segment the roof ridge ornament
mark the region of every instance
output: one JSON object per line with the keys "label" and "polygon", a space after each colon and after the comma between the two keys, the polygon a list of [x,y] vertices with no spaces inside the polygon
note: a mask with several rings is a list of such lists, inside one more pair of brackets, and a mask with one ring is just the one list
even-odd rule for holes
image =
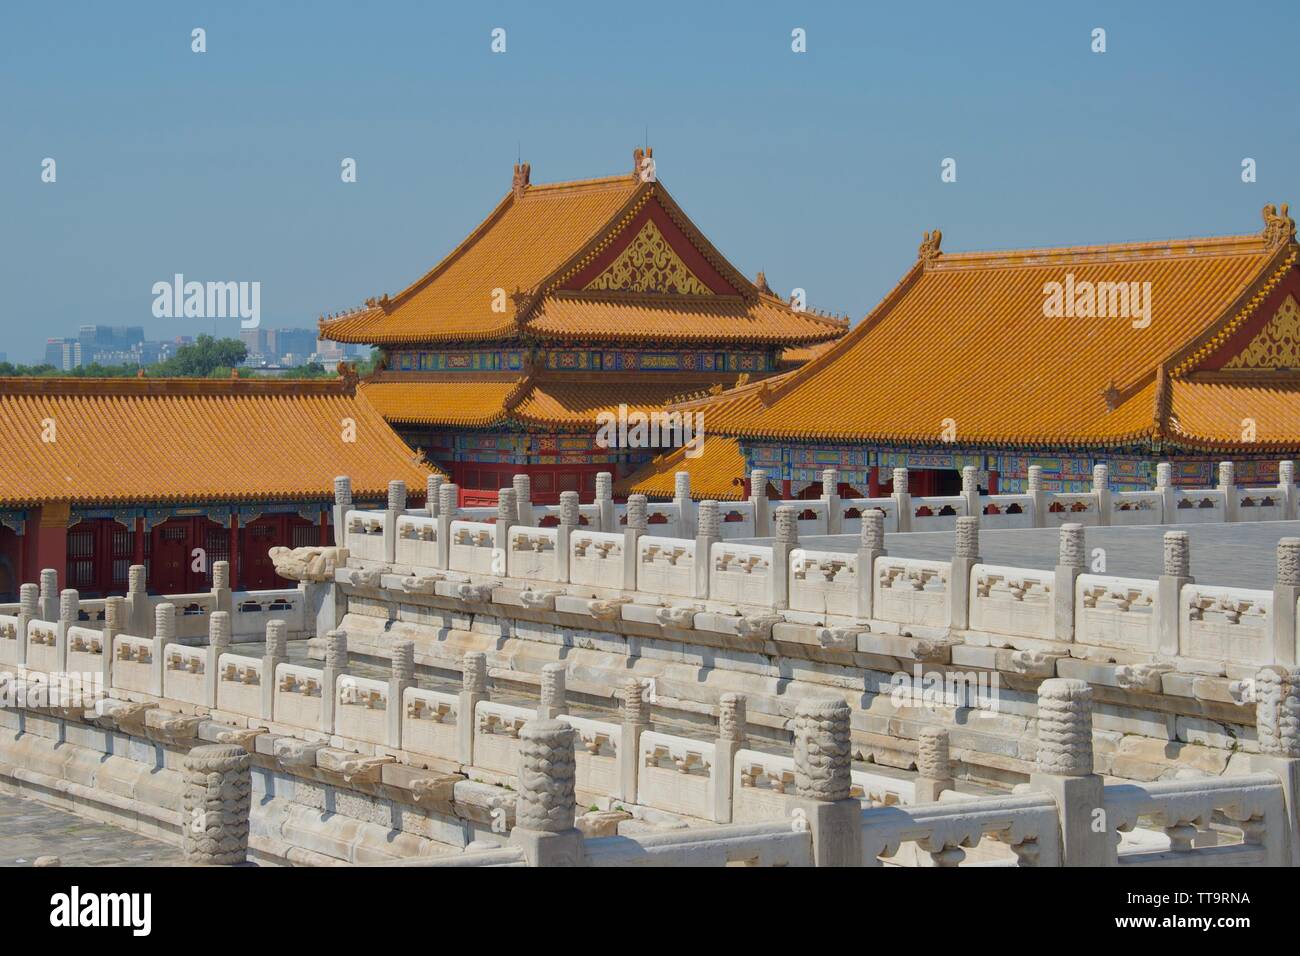
{"label": "roof ridge ornament", "polygon": [[757,274],[755,281],[755,285],[761,293],[768,295],[775,295],[769,285],[764,271],[760,270]]}
{"label": "roof ridge ornament", "polygon": [[530,164],[517,162],[513,168],[512,192],[513,196],[516,200],[523,198],[525,191],[530,185]]}
{"label": "roof ridge ornament", "polygon": [[633,178],[643,182],[653,182],[657,181],[652,147],[646,146],[643,150],[640,146],[635,148],[633,154],[634,159]]}
{"label": "roof ridge ornament", "polygon": [[1294,221],[1289,215],[1289,204],[1283,203],[1279,211],[1273,204],[1268,204],[1263,207],[1262,213],[1265,225],[1262,234],[1269,247],[1275,247],[1284,243],[1296,241],[1296,225]]}
{"label": "roof ridge ornament", "polygon": [[923,239],[918,248],[918,260],[929,262],[941,255],[940,247],[942,235],[941,231],[937,228],[932,231],[928,231],[923,234]]}

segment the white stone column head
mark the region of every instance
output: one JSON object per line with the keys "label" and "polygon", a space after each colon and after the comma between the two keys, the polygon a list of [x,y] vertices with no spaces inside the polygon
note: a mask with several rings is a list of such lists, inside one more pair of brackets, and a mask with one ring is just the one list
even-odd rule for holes
{"label": "white stone column head", "polygon": [[1039,688],[1037,714],[1037,765],[1040,772],[1062,776],[1089,776],[1093,771],[1092,716],[1092,689],[1085,680],[1054,678],[1043,681]]}
{"label": "white stone column head", "polygon": [[40,593],[42,598],[51,597],[51,599],[58,589],[58,575],[56,569],[42,569],[39,576],[40,586]]}
{"label": "white stone column head", "polygon": [[968,465],[961,468],[961,486],[963,495],[974,495],[978,493],[977,469],[974,466]]}
{"label": "white stone column head", "polygon": [[534,720],[526,723],[519,731],[519,793],[516,810],[516,826],[526,830],[555,833],[571,830],[575,824],[576,780],[575,734],[571,726],[557,720]]}
{"label": "white stone column head", "polygon": [[892,486],[894,494],[904,494],[908,493],[908,468],[892,468]]}
{"label": "white stone column head", "polygon": [[861,518],[860,547],[865,550],[883,552],[885,548],[885,535],[884,514],[879,510],[873,507],[863,511]]}
{"label": "white stone column head", "polygon": [[213,584],[213,590],[230,590],[230,566],[228,561],[215,561],[212,566]]}
{"label": "white stone column head", "polygon": [[1058,561],[1059,566],[1082,569],[1086,566],[1086,548],[1084,527],[1078,523],[1067,523],[1060,526]]}
{"label": "white stone column head", "polygon": [[469,652],[462,657],[462,691],[483,697],[488,695],[488,676],[486,655],[482,652]]}
{"label": "white stone column head", "polygon": [[399,640],[394,642],[391,648],[391,675],[394,680],[407,684],[413,684],[415,680],[415,647],[412,640]]}
{"label": "white stone column head", "polygon": [[346,631],[339,629],[327,631],[325,645],[325,666],[336,671],[342,671],[347,669],[349,662],[348,641]]}
{"label": "white stone column head", "polygon": [[80,608],[79,592],[74,589],[65,589],[60,592],[60,602],[59,606],[60,622],[67,626],[78,624]]}
{"label": "white stone column head", "polygon": [[157,605],[155,609],[155,637],[169,640],[175,637],[176,629],[176,612],[175,605],[169,602],[164,602]]}
{"label": "white stone column head", "polygon": [[626,529],[645,532],[648,526],[647,509],[648,498],[643,494],[633,494],[628,497],[626,507]]}
{"label": "white stone column head", "polygon": [[1161,462],[1156,464],[1156,487],[1161,488],[1171,487],[1172,483],[1172,465],[1168,462]]}
{"label": "white stone column head", "polygon": [[1261,752],[1268,755],[1292,758],[1300,757],[1300,672],[1271,664],[1261,669],[1255,678],[1257,737]]}
{"label": "white stone column head", "polygon": [[405,482],[401,480],[393,480],[388,483],[388,501],[387,499],[388,510],[400,512],[406,510],[407,495],[407,491]]}
{"label": "white stone column head", "polygon": [[566,669],[563,663],[550,663],[542,666],[540,685],[540,708],[543,713],[563,713],[566,707]]}
{"label": "white stone column head", "polygon": [[1109,472],[1108,465],[1104,464],[1096,464],[1093,468],[1093,491],[1098,492],[1107,490],[1109,486]]}
{"label": "white stone column head", "polygon": [[251,755],[240,745],[216,744],[194,747],[183,761],[183,814],[181,830],[184,855],[189,865],[236,865],[246,862],[249,831],[249,817],[252,796]]}
{"label": "white stone column head", "polygon": [[457,514],[459,489],[455,483],[447,482],[440,485],[438,494],[439,508],[439,516],[453,517]]}
{"label": "white stone column head", "polygon": [[517,504],[525,504],[531,502],[531,476],[525,473],[516,473],[512,479],[512,486]]}
{"label": "white stone column head", "polygon": [[822,470],[822,493],[826,496],[832,496],[837,494],[839,481],[839,476],[838,469],[831,467]]}
{"label": "white stone column head", "polygon": [[19,594],[20,612],[30,618],[37,618],[39,611],[40,587],[32,582],[20,585]]}
{"label": "white stone column head", "polygon": [[679,471],[675,473],[674,482],[674,498],[689,498],[691,484],[690,477],[690,473],[686,471]]}
{"label": "white stone column head", "polygon": [[118,596],[110,596],[105,599],[105,619],[104,632],[109,635],[116,635],[122,633],[127,619],[125,598]]}
{"label": "white stone column head", "polygon": [[439,473],[434,473],[426,476],[426,507],[430,510],[432,517],[438,514],[440,488],[444,482],[444,477]]}
{"label": "white stone column head", "polygon": [[1218,486],[1231,488],[1235,486],[1235,472],[1234,463],[1230,461],[1225,461],[1218,464]]}
{"label": "white stone column head", "polygon": [[802,699],[796,706],[794,725],[794,753],[796,794],[802,798],[823,801],[835,801],[848,799],[851,787],[850,770],[851,759],[850,708],[842,698]]}
{"label": "white stone column head", "polygon": [[979,557],[979,518],[972,516],[961,516],[956,519],[955,544],[955,552],[957,556],[974,559]]}
{"label": "white stone column head", "polygon": [[756,497],[766,497],[767,482],[768,478],[767,473],[764,469],[753,469],[750,474],[751,496]]}
{"label": "white stone column head", "polygon": [[128,592],[135,594],[145,594],[147,587],[146,579],[147,577],[147,568],[143,565],[131,565],[128,570]]}
{"label": "white stone column head", "polygon": [[[267,623],[265,634],[265,656],[277,659],[287,659],[288,653],[287,624],[283,621],[272,621]],[[267,679],[273,679],[275,675],[263,676]]]}
{"label": "white stone column head", "polygon": [[780,505],[775,512],[775,543],[793,547],[798,545],[798,533],[797,512],[795,507],[788,505]]}
{"label": "white stone column head", "polygon": [[209,616],[208,641],[211,646],[219,648],[229,646],[231,642],[232,628],[231,624],[230,613],[225,611],[214,611]]}
{"label": "white stone column head", "polygon": [[350,476],[337,476],[334,480],[334,489],[335,505],[348,506],[353,505],[352,486]]}
{"label": "white stone column head", "polygon": [[1276,584],[1284,586],[1300,586],[1300,537],[1287,537],[1279,540],[1276,553],[1276,563],[1277,567]]}
{"label": "white stone column head", "polygon": [[1184,531],[1166,531],[1163,536],[1163,575],[1185,577],[1190,576],[1190,543],[1188,533]]}
{"label": "white stone column head", "polygon": [[1279,485],[1284,486],[1289,486],[1293,485],[1295,480],[1294,475],[1295,462],[1291,460],[1281,460],[1278,465],[1279,473]]}
{"label": "white stone column head", "polygon": [[498,491],[496,523],[507,525],[517,523],[518,512],[514,488],[502,488]]}
{"label": "white stone column head", "polygon": [[720,538],[720,520],[719,505],[717,501],[707,500],[699,503],[697,515],[697,536]]}
{"label": "white stone column head", "polygon": [[629,676],[623,680],[620,694],[623,705],[623,717],[625,722],[633,724],[649,725],[649,711],[641,683],[637,678]]}
{"label": "white stone column head", "polygon": [[560,492],[560,525],[571,528],[578,528],[580,521],[580,504],[578,492],[574,491]]}
{"label": "white stone column head", "polygon": [[1032,465],[1028,467],[1027,484],[1027,489],[1032,492],[1042,490],[1042,467],[1038,465]]}
{"label": "white stone column head", "polygon": [[950,742],[949,733],[944,727],[926,726],[919,731],[917,741],[917,771],[919,776],[932,780],[949,780],[953,778],[950,757]]}
{"label": "white stone column head", "polygon": [[746,737],[747,709],[746,700],[743,695],[732,693],[726,693],[719,698],[719,737],[723,740],[736,743],[742,743]]}
{"label": "white stone column head", "polygon": [[608,500],[612,499],[612,491],[613,481],[611,472],[597,472],[595,487],[595,496],[596,500]]}

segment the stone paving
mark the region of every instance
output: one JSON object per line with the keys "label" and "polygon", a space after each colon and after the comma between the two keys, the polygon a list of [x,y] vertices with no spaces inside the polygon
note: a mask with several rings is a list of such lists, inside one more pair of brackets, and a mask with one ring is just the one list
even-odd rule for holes
{"label": "stone paving", "polygon": [[[1163,533],[1169,530],[1187,531],[1191,545],[1191,574],[1202,584],[1270,590],[1274,584],[1277,540],[1300,535],[1300,522],[1277,522],[1099,527],[1085,528],[1088,565],[1092,565],[1094,548],[1105,549],[1105,574],[1152,579],[1162,573]],[[980,530],[980,554],[985,563],[1049,570],[1056,565],[1060,532],[1055,528],[1009,530]],[[891,556],[937,560],[950,559],[954,548],[954,532],[917,532],[886,535],[886,547]],[[807,549],[849,552],[856,550],[858,535],[803,536],[799,544]],[[754,539],[768,544],[772,539]]]}
{"label": "stone paving", "polygon": [[15,794],[0,792],[0,867],[30,867],[38,856],[58,856],[64,867],[85,866],[183,866],[183,855],[180,848],[113,826],[92,821]]}

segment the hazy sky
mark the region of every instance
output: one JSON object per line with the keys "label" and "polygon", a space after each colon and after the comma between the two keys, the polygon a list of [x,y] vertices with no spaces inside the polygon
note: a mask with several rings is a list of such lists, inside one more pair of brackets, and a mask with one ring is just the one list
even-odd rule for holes
{"label": "hazy sky", "polygon": [[[631,151],[649,131],[660,179],[726,256],[750,276],[764,268],[775,290],[805,287],[811,305],[861,317],[913,262],[923,230],[941,226],[947,250],[1085,243],[1257,231],[1265,202],[1300,202],[1300,105],[1291,51],[1300,32],[1300,4],[1290,3],[723,3],[713,2],[479,3],[171,2],[6,4],[0,14],[0,202],[0,349],[16,360],[36,360],[47,336],[74,334],[82,323],[143,324],[154,338],[213,331],[212,320],[153,319],[151,286],[178,273],[199,281],[260,281],[263,325],[299,325],[412,281],[473,228],[508,189],[518,143],[537,183],[631,171]],[[344,157],[357,159],[358,182],[340,181]],[[1257,160],[1258,182],[1240,180],[1244,157]],[[193,28],[206,29],[207,53],[191,52]],[[506,53],[491,53],[491,30],[506,30]],[[807,53],[790,51],[795,27],[806,29]],[[940,163],[957,161],[957,182],[940,182]],[[1095,27],[1106,29],[1106,53],[1091,52]],[[57,182],[40,181],[46,157],[56,160]],[[229,318],[216,331],[234,335],[239,322]]]}

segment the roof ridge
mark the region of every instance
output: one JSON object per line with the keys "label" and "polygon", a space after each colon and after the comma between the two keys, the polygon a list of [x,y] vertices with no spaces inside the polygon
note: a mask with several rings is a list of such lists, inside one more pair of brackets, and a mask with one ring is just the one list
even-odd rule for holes
{"label": "roof ridge", "polygon": [[0,395],[52,394],[73,395],[170,395],[231,396],[264,393],[347,395],[347,384],[343,378],[298,379],[273,377],[241,378],[125,377],[106,378],[63,376],[51,377],[25,376],[21,377],[0,377]]}
{"label": "roof ridge", "polygon": [[938,271],[948,268],[965,266],[1020,267],[1033,264],[1033,259],[1059,260],[1076,258],[1108,261],[1110,257],[1124,257],[1132,259],[1162,258],[1175,254],[1187,256],[1221,254],[1227,249],[1229,254],[1256,255],[1267,252],[1272,248],[1263,235],[1255,233],[1230,235],[1151,240],[1086,245],[1033,247],[1002,250],[975,250],[963,252],[944,252],[928,261],[927,269]]}

